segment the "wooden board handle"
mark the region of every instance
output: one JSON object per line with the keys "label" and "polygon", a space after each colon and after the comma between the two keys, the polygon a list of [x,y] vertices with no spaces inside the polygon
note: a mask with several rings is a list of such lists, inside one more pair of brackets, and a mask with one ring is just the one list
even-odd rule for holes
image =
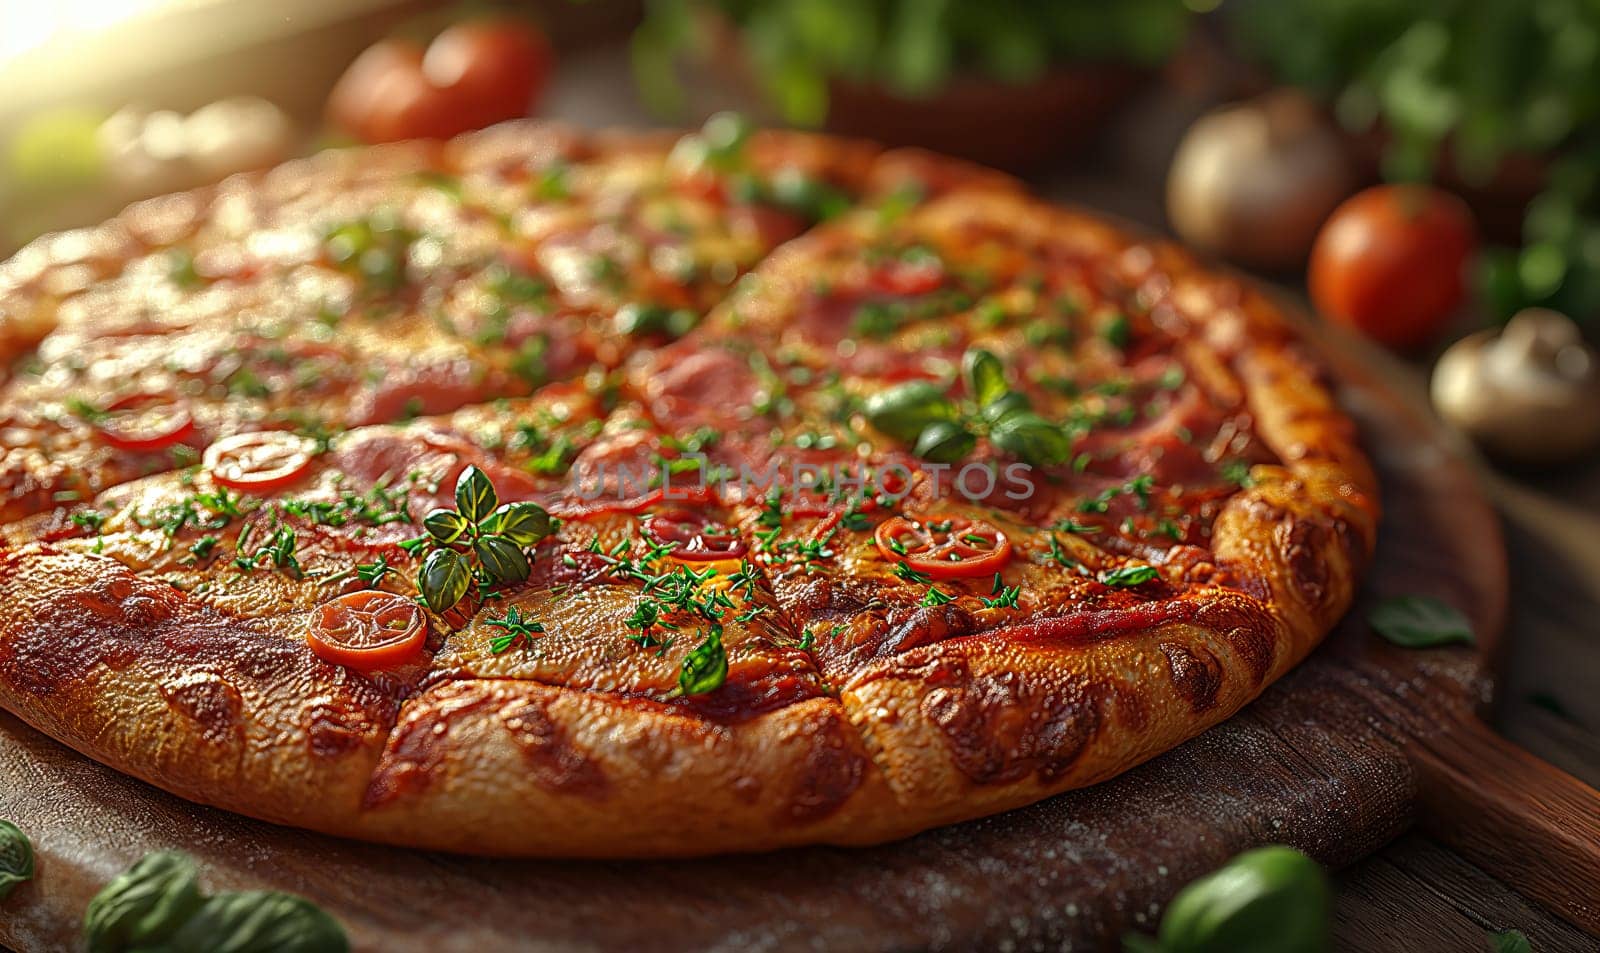
{"label": "wooden board handle", "polygon": [[1418,822],[1423,828],[1541,905],[1593,934],[1600,935],[1600,792],[1499,736],[1475,718],[1460,726],[1417,740],[1408,752],[1418,780]]}

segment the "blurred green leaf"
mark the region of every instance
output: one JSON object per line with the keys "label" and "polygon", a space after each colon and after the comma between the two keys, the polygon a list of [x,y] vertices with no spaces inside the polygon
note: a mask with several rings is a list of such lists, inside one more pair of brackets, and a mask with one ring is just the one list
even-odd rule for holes
{"label": "blurred green leaf", "polygon": [[1172,54],[1184,39],[1192,14],[1184,0],[1051,0],[797,0],[651,0],[632,41],[633,70],[642,96],[651,108],[670,115],[682,109],[685,97],[676,70],[676,59],[697,50],[719,56],[723,49],[705,40],[718,32],[704,27],[716,19],[733,28],[764,94],[787,121],[802,125],[818,125],[826,118],[831,80],[880,85],[905,96],[930,96],[957,75],[972,74],[1021,83],[1035,78],[1055,63],[1117,61],[1154,66]]}
{"label": "blurred green leaf", "polygon": [[1509,929],[1491,933],[1489,937],[1492,953],[1532,953],[1532,947],[1528,937],[1519,930]]}
{"label": "blurred green leaf", "polygon": [[692,28],[687,0],[650,0],[645,18],[630,39],[631,63],[637,88],[647,108],[658,115],[672,117],[681,115],[685,109],[685,92],[677,74],[676,58],[690,40]]}
{"label": "blurred green leaf", "polygon": [[38,114],[23,122],[11,138],[6,165],[16,186],[32,189],[57,189],[93,182],[102,174],[104,161],[97,136],[105,115],[95,111],[80,109],[59,109]]}
{"label": "blurred green leaf", "polygon": [[952,39],[942,27],[948,0],[901,0],[895,16],[893,28],[886,42],[884,79],[891,90],[910,95],[924,95],[930,93],[949,76],[954,55]]}
{"label": "blurred green leaf", "polygon": [[[1343,125],[1359,132],[1376,127],[1387,140],[1381,171],[1390,180],[1424,180],[1438,176],[1441,162],[1448,157],[1451,177],[1488,192],[1488,201],[1514,194],[1530,180],[1545,179],[1541,193],[1528,207],[1519,249],[1491,249],[1483,258],[1478,282],[1485,310],[1500,319],[1525,306],[1542,305],[1566,312],[1600,338],[1600,238],[1591,255],[1589,235],[1600,231],[1600,25],[1600,3],[1582,0],[1232,0],[1220,8],[1241,49],[1279,80],[1324,96]],[[1509,156],[1517,164],[1515,169],[1501,165]]]}

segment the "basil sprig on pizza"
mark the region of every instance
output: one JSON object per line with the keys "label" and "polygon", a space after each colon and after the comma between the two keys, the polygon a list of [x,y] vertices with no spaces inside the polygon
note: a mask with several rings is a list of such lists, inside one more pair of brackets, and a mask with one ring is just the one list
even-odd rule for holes
{"label": "basil sprig on pizza", "polygon": [[40,241],[0,268],[0,343],[16,370],[3,384],[1,706],[92,757],[193,800],[319,831],[422,847],[508,855],[685,855],[810,843],[867,844],[1006,809],[1107,778],[1231,715],[1307,654],[1348,606],[1376,532],[1374,477],[1317,364],[1270,301],[1174,248],[1026,196],[1012,180],[950,159],[721,120],[685,138],[512,124],[454,141],[328,153],[202,191],[140,204],[100,227]]}

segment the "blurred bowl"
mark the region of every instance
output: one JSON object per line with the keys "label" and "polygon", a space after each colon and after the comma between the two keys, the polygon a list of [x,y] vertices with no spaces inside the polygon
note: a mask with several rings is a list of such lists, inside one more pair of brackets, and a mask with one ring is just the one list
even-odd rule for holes
{"label": "blurred bowl", "polygon": [[[1467,176],[1460,168],[1451,145],[1448,141],[1442,145],[1433,182],[1460,196],[1472,209],[1482,234],[1494,242],[1520,246],[1522,228],[1528,204],[1547,187],[1552,157],[1521,152],[1506,153],[1488,178]],[[1392,143],[1392,135],[1380,126],[1366,131],[1345,131],[1351,151],[1364,178],[1371,181],[1382,181],[1383,156]]]}
{"label": "blurred bowl", "polygon": [[1152,77],[1153,72],[1112,62],[1056,65],[1032,82],[1012,83],[976,76],[957,77],[929,97],[907,97],[878,86],[835,80],[829,84],[830,104],[825,126],[830,131],[900,146],[919,146],[1013,172],[1027,172],[1085,150],[1116,109]]}

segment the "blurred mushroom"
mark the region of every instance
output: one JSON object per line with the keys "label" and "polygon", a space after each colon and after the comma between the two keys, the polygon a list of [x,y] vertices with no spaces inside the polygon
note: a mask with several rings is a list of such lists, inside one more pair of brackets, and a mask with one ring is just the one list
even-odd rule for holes
{"label": "blurred mushroom", "polygon": [[295,149],[294,131],[288,118],[280,108],[268,101],[255,97],[235,97],[211,103],[190,114],[184,122],[184,135],[187,155],[208,181],[215,181],[235,173],[260,169],[275,165],[289,157]]}
{"label": "blurred mushroom", "polygon": [[187,156],[184,139],[184,116],[169,110],[151,111],[131,106],[117,111],[98,130],[98,139],[109,181],[119,201],[129,201],[190,188],[199,183],[198,173]]}
{"label": "blurred mushroom", "polygon": [[1574,457],[1600,444],[1600,364],[1572,320],[1554,311],[1535,307],[1518,313],[1501,332],[1481,331],[1454,344],[1439,360],[1432,378],[1432,397],[1439,414],[1494,454],[1516,463],[1551,464]]}
{"label": "blurred mushroom", "polygon": [[1314,103],[1295,91],[1282,90],[1202,116],[1191,126],[1175,152],[1167,183],[1167,211],[1174,230],[1188,242],[1246,265],[1285,270],[1304,262],[1321,223],[1354,188],[1354,177],[1341,139]]}
{"label": "blurred mushroom", "polygon": [[125,107],[103,122],[96,135],[109,180],[122,202],[188,189],[218,180],[230,174],[272,166],[289,157],[294,149],[294,130],[287,116],[274,104],[251,96],[215,101],[186,116],[178,112]]}

